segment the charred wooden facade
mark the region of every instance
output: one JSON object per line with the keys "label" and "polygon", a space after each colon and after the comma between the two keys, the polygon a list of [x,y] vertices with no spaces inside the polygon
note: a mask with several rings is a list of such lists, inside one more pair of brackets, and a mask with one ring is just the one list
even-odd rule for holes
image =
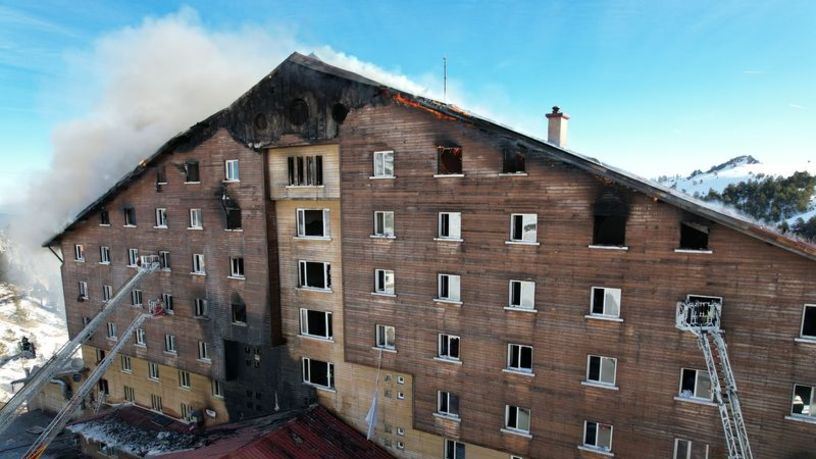
{"label": "charred wooden facade", "polygon": [[[170,251],[171,267],[142,283],[144,298],[173,294],[175,314],[149,325],[146,347],[129,346],[125,355],[193,373],[224,391],[193,390],[183,403],[220,412],[215,423],[304,405],[315,399],[361,430],[374,390],[380,393],[377,439],[399,457],[542,457],[721,457],[725,455],[718,409],[704,397],[689,397],[683,381],[706,367],[693,335],[675,329],[675,304],[690,295],[723,298],[722,319],[755,456],[789,458],[812,454],[815,425],[796,386],[816,387],[815,338],[803,332],[805,305],[816,304],[816,250],[549,143],[537,141],[439,103],[406,94],[296,53],[235,103],[167,143],[48,243],[71,255],[79,243],[85,250],[85,261],[66,259],[62,273],[71,335],[100,308],[102,285],[121,286],[132,271],[125,266],[130,247],[147,254]],[[150,407],[150,394],[164,392],[166,411],[177,416],[177,379],[152,381],[135,369],[110,379],[112,398],[123,399],[119,385],[137,384],[136,402]],[[588,429],[611,438],[609,449],[588,446]],[[240,181],[224,180],[227,160],[239,160]],[[204,255],[206,276],[191,274],[194,253]],[[202,209],[203,229],[189,229],[191,209]],[[154,228],[156,208],[167,209],[168,228]],[[117,320],[120,331],[137,312],[124,305]],[[96,335],[85,349],[109,349],[111,340]],[[200,183],[190,183],[185,165],[198,161]],[[176,335],[176,354],[164,352],[164,335]],[[195,298],[207,299],[208,317],[196,316]],[[135,209],[136,228],[123,225],[125,209]],[[110,247],[110,264],[98,264],[100,246]],[[90,298],[78,301],[78,282],[87,282]],[[599,304],[608,294],[616,307],[607,315]],[[232,275],[232,258],[242,259],[243,276]],[[198,342],[208,343],[209,361],[199,358]],[[239,208],[240,229],[226,220]],[[385,151],[390,175],[379,169]],[[110,225],[100,225],[102,210],[108,211]],[[450,237],[451,217],[461,232]],[[701,383],[692,376],[693,396]]]}

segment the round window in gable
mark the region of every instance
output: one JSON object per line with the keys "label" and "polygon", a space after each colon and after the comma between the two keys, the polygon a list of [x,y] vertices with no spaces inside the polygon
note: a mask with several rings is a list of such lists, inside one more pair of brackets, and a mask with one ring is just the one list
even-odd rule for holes
{"label": "round window in gable", "polygon": [[267,119],[264,113],[258,113],[255,117],[254,122],[255,128],[259,130],[262,130],[267,128]]}
{"label": "round window in gable", "polygon": [[288,109],[288,117],[290,122],[294,125],[298,126],[302,125],[307,121],[309,114],[309,109],[307,103],[302,99],[295,99],[290,102]]}
{"label": "round window in gable", "polygon": [[347,116],[349,111],[347,107],[341,103],[335,103],[332,108],[332,116],[333,120],[339,124],[343,123]]}

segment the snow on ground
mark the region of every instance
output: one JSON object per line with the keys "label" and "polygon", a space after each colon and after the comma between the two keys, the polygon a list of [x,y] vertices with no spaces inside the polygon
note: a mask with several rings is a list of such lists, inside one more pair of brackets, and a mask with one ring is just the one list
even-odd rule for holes
{"label": "snow on ground", "polygon": [[142,457],[203,446],[195,435],[168,431],[157,432],[152,430],[147,430],[132,426],[118,419],[112,418],[101,418],[73,424],[66,426],[68,430],[91,440],[104,443],[110,447],[119,449],[138,457]]}
{"label": "snow on ground", "polygon": [[16,302],[14,292],[5,284],[0,284],[0,341],[6,348],[4,355],[17,353],[19,339],[26,335],[36,346],[38,356],[34,359],[10,361],[0,368],[0,401],[8,400],[12,396],[11,381],[24,378],[25,374],[24,368],[31,368],[35,365],[40,365],[53,355],[68,339],[64,318],[61,314],[42,307],[34,300],[19,297]]}

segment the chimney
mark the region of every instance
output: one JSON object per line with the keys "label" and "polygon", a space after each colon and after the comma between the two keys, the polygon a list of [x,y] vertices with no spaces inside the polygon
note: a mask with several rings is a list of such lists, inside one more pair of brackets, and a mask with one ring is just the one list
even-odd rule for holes
{"label": "chimney", "polygon": [[546,114],[546,118],[548,119],[548,142],[557,146],[566,147],[567,143],[567,132],[569,116],[561,111],[558,106],[554,106],[551,113]]}

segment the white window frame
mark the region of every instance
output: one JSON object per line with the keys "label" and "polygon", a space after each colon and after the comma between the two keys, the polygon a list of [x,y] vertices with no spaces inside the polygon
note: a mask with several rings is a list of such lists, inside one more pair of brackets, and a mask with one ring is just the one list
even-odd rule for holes
{"label": "white window frame", "polygon": [[[793,385],[790,405],[790,417],[796,419],[814,419],[816,416],[816,410],[814,410],[814,403],[816,403],[816,386],[807,384],[800,384],[794,383]],[[797,387],[810,388],[810,399],[807,404],[802,399],[803,407],[802,413],[794,413],[793,409],[797,396]],[[808,406],[809,408],[807,413],[805,413],[804,405]]]}
{"label": "white window frame", "polygon": [[104,264],[106,265],[110,264],[110,247],[106,246],[100,246],[100,264]]}
{"label": "white window frame", "polygon": [[163,405],[161,396],[156,394],[151,394],[151,409],[156,412],[163,413]]}
{"label": "white window frame", "polygon": [[[456,361],[461,361],[461,337],[457,335],[452,335],[442,333],[438,334],[437,358],[445,360]],[[458,341],[457,348],[458,352],[458,356],[454,357],[450,355],[451,353],[451,345],[450,344],[454,339]],[[447,354],[443,354],[443,342],[445,342],[447,346]]]}
{"label": "white window frame", "polygon": [[165,345],[164,352],[171,354],[177,354],[176,340],[176,336],[171,334],[165,334],[165,341],[164,339]]}
{"label": "white window frame", "polygon": [[[461,242],[463,241],[461,232],[462,228],[461,221],[461,212],[439,212],[438,214],[437,235],[436,240],[443,241],[452,241]],[[445,220],[447,220],[448,235],[443,234],[443,230],[445,227]]]}
{"label": "white window frame", "polygon": [[[312,310],[305,308],[300,308],[300,335],[305,336],[329,340],[333,339],[333,321],[332,313],[327,311]],[[325,335],[320,335],[309,333],[309,324],[308,313],[311,312],[316,312],[324,315],[324,324]]]}
{"label": "white window frame", "polygon": [[188,229],[193,230],[199,230],[203,229],[203,212],[201,208],[191,208],[189,211],[189,225]]}
{"label": "white window frame", "polygon": [[131,291],[131,305],[136,306],[141,306],[143,303],[143,299],[142,290],[138,289],[134,289],[132,290]]}
{"label": "white window frame", "polygon": [[[590,309],[589,316],[594,317],[615,319],[619,319],[622,307],[622,289],[620,288],[605,287],[599,286],[592,286],[590,293]],[[595,306],[595,290],[604,290],[604,296],[603,313],[598,313],[594,312]],[[608,296],[610,293],[617,302],[617,310],[615,314],[610,313],[608,302]]]}
{"label": "white window frame", "polygon": [[[330,240],[330,209],[298,208],[296,214],[297,238],[301,239]],[[306,211],[322,212],[322,227],[323,225],[322,235],[318,236],[312,235],[306,235],[305,224],[305,213]]]}
{"label": "white window frame", "polygon": [[[608,452],[612,451],[614,429],[614,425],[593,421],[586,421],[585,419],[582,440],[582,446],[586,449],[593,451]],[[599,446],[598,443],[600,427],[609,427],[609,446]],[[586,443],[587,429],[589,424],[595,424],[596,428],[595,435],[595,444]]]}
{"label": "white window frame", "polygon": [[[532,419],[531,414],[531,409],[507,404],[505,407],[505,417],[504,428],[509,431],[529,435],[531,430],[531,423]],[[526,413],[527,424],[526,429],[519,426],[520,413]],[[510,414],[514,409],[516,413],[516,426],[510,426]]]}
{"label": "white window frame", "polygon": [[225,182],[239,182],[240,180],[239,159],[231,159],[229,160],[225,160]]}
{"label": "white window frame", "polygon": [[110,285],[103,285],[102,288],[102,296],[103,302],[108,302],[112,298],[113,294],[112,286]]}
{"label": "white window frame", "polygon": [[[302,374],[303,382],[312,386],[325,389],[334,390],[335,379],[334,376],[334,363],[306,357],[302,357]],[[310,364],[313,359],[327,364],[327,374],[326,376],[328,385],[323,385],[312,382]]]}
{"label": "white window frame", "polygon": [[158,381],[160,378],[160,372],[158,363],[148,361],[148,379],[155,381]]}
{"label": "white window frame", "polygon": [[191,376],[189,372],[184,370],[178,370],[179,382],[179,387],[183,389],[191,389]]}
{"label": "white window frame", "polygon": [[[507,369],[511,371],[525,373],[533,373],[533,356],[534,348],[530,345],[512,343],[508,343],[507,350]],[[530,352],[530,368],[521,367],[522,355],[522,350],[525,348],[529,348]],[[512,356],[514,347],[518,348],[518,362],[513,362]]]}
{"label": "white window frame", "polygon": [[205,262],[204,255],[199,253],[194,253],[192,257],[192,270],[191,274],[198,275],[206,275],[205,266]]}
{"label": "white window frame", "polygon": [[164,229],[168,228],[167,209],[165,208],[155,208],[155,228],[160,229]]}
{"label": "white window frame", "polygon": [[[381,295],[386,295],[395,296],[395,275],[393,270],[379,269],[375,269],[374,278],[374,293]],[[379,280],[382,276],[382,282]]]}
{"label": "white window frame", "polygon": [[[594,354],[588,354],[587,357],[586,372],[585,381],[590,384],[607,386],[612,387],[616,387],[617,358],[602,356]],[[603,380],[604,370],[604,362],[610,362],[611,360],[613,367],[612,378],[611,382]],[[598,379],[591,379],[590,375],[591,363],[593,358],[598,359],[599,368],[598,369]]]}
{"label": "white window frame", "polygon": [[[325,262],[302,260],[298,260],[298,289],[331,292],[331,283],[330,272],[331,266],[329,262]],[[325,287],[314,287],[308,285],[308,274],[307,263],[318,263],[323,265],[323,282]]]}
{"label": "white window frame", "polygon": [[[395,178],[395,155],[393,150],[386,150],[382,151],[373,151],[373,174],[371,178],[377,178],[384,179]],[[391,174],[386,174],[386,165],[389,161],[385,160],[390,158]]]}
{"label": "white window frame", "polygon": [[[510,230],[508,242],[519,244],[538,244],[537,235],[538,229],[537,218],[537,214],[533,213],[512,213],[510,216]],[[520,216],[522,221],[521,238],[516,238],[514,237],[516,226],[516,216]],[[535,230],[525,232],[524,227],[529,225],[530,223],[535,224]]]}
{"label": "white window frame", "polygon": [[128,267],[136,267],[138,262],[139,256],[139,249],[133,248],[129,248],[128,251]]}
{"label": "white window frame", "polygon": [[83,300],[87,300],[89,299],[87,282],[85,281],[79,281],[78,284],[78,289],[79,297],[83,299]]}
{"label": "white window frame", "polygon": [[245,279],[245,270],[244,261],[243,257],[230,257],[230,278],[237,279]]}
{"label": "white window frame", "polygon": [[[437,277],[438,282],[437,295],[434,301],[446,302],[460,304],[462,303],[461,298],[461,276],[456,274],[446,273],[439,273]],[[443,295],[443,278],[447,279],[447,295]]]}
{"label": "white window frame", "polygon": [[168,293],[161,293],[161,297],[164,307],[165,312],[168,314],[174,314],[174,299],[172,294]]}
{"label": "white window frame", "polygon": [[135,402],[135,390],[134,388],[130,386],[125,385],[123,386],[124,398],[125,400],[132,403]]}
{"label": "white window frame", "polygon": [[120,355],[120,359],[121,371],[125,373],[132,373],[132,362],[130,357],[126,355]]}
{"label": "white window frame", "polygon": [[146,337],[145,330],[142,328],[138,328],[134,331],[135,337],[134,345],[142,347],[146,347]]}
{"label": "white window frame", "polygon": [[[444,449],[443,454],[444,459],[465,459],[466,453],[466,444],[457,441],[449,439],[445,439],[444,446],[443,444]],[[461,458],[457,453],[457,446],[461,445],[463,450],[464,454]],[[451,445],[453,448],[453,455],[448,455],[448,451]]]}
{"label": "white window frame", "polygon": [[206,342],[202,341],[198,341],[198,360],[208,362],[212,361],[209,355],[209,350]]}
{"label": "white window frame", "polygon": [[118,339],[117,334],[117,327],[116,323],[112,322],[108,322],[107,324],[106,337],[111,340],[116,340]]}
{"label": "white window frame", "polygon": [[211,382],[211,390],[213,397],[220,399],[224,399],[224,394],[223,385],[221,381],[213,379]]}
{"label": "white window frame", "polygon": [[[460,419],[460,413],[455,413],[451,411],[451,397],[455,397],[457,400],[457,406],[460,406],[459,399],[458,395],[452,393],[447,391],[443,391],[439,390],[441,391],[437,391],[437,407],[436,414],[446,417],[451,418]],[[443,401],[447,408],[448,409],[443,409]]]}
{"label": "white window frame", "polygon": [[[683,367],[680,372],[680,379],[678,389],[678,398],[684,400],[696,400],[710,402],[713,400],[713,387],[707,370]],[[695,371],[694,387],[690,396],[683,394],[684,371]],[[698,392],[701,375],[709,380],[708,386],[710,393],[708,397],[701,397],[696,393]]]}
{"label": "white window frame", "polygon": [[[509,280],[508,303],[508,308],[512,309],[529,310],[535,310],[535,294],[536,284],[534,281],[514,280]],[[514,285],[519,284],[519,304],[514,304]]]}
{"label": "white window frame", "polygon": [[[396,346],[395,342],[396,338],[396,332],[394,326],[378,324],[375,327],[375,347],[386,350],[396,350]],[[389,340],[389,333],[390,331],[391,340]]]}
{"label": "white window frame", "polygon": [[[693,450],[694,446],[694,441],[680,438],[675,438],[673,454],[673,459],[692,459]],[[686,443],[686,453],[685,457],[678,455],[678,447],[681,442]],[[704,443],[704,459],[709,459],[709,445]]]}
{"label": "white window frame", "polygon": [[75,261],[79,262],[83,262],[85,261],[84,252],[84,248],[83,244],[77,244],[74,246],[75,252]]}
{"label": "white window frame", "polygon": [[158,254],[159,258],[160,268],[164,271],[171,271],[171,260],[169,251],[159,251]]}
{"label": "white window frame", "polygon": [[[396,238],[395,231],[395,211],[374,211],[373,233],[371,237],[380,238],[392,239]],[[390,221],[390,231],[388,231],[389,227],[389,219]],[[380,220],[383,224],[380,225]]]}
{"label": "white window frame", "polygon": [[208,301],[203,298],[194,298],[194,316],[198,318],[205,318],[209,317],[208,312],[209,314],[208,307]]}
{"label": "white window frame", "polygon": [[801,322],[800,327],[800,338],[807,340],[812,340],[816,341],[816,335],[805,335],[804,332],[805,321],[806,313],[808,308],[812,308],[816,309],[816,304],[804,304],[803,309]]}

